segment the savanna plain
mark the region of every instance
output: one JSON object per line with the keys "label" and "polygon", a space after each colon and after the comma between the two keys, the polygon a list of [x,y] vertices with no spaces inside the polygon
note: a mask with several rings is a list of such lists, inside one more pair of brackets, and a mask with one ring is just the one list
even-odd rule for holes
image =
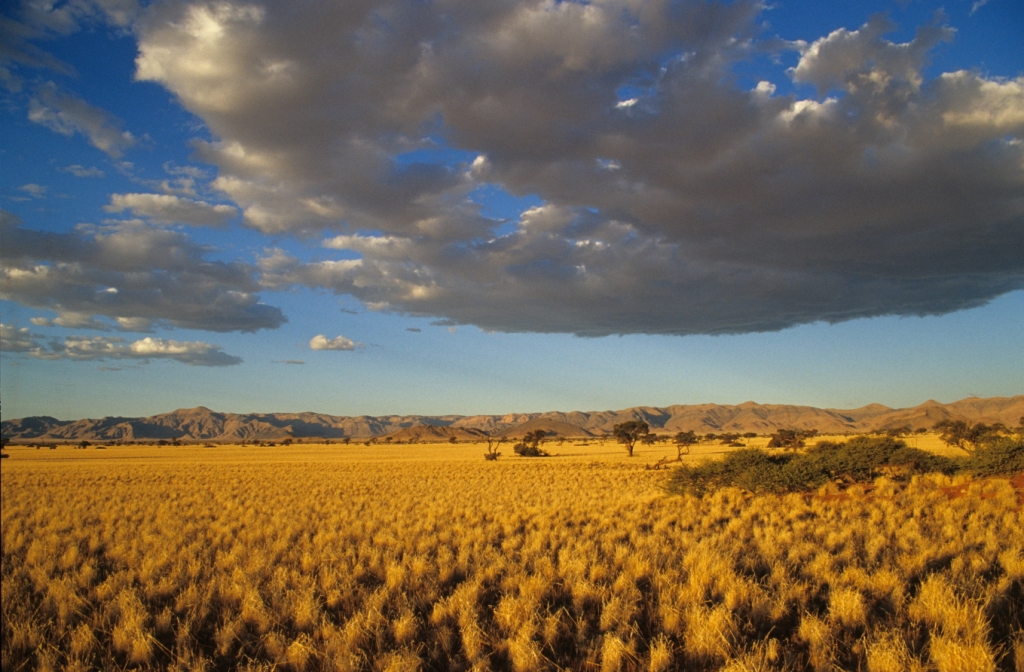
{"label": "savanna plain", "polygon": [[[507,443],[499,460],[484,460],[485,444],[226,446],[9,447],[2,463],[2,666],[4,670],[228,670],[767,670],[976,671],[1024,669],[1024,534],[1020,498],[1010,478],[931,474],[901,480],[884,476],[840,491],[834,483],[809,493],[757,494],[732,486],[699,496],[666,491],[672,470],[647,468],[661,458],[677,456],[675,446],[640,446],[632,459],[614,441],[548,444],[549,458],[515,457]],[[709,443],[695,446],[683,460],[694,465],[730,449]],[[944,449],[934,435],[910,439],[938,452]]]}

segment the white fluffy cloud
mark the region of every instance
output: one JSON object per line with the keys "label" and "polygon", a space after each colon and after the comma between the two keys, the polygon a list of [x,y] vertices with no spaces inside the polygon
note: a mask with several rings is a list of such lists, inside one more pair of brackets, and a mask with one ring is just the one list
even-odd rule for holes
{"label": "white fluffy cloud", "polygon": [[363,346],[361,343],[357,343],[343,336],[339,336],[329,339],[324,335],[316,335],[310,340],[309,344],[310,350],[329,350],[350,351]]}
{"label": "white fluffy cloud", "polygon": [[135,216],[148,218],[157,223],[168,224],[184,224],[217,227],[224,226],[237,215],[237,209],[229,205],[220,204],[214,205],[201,201],[165,194],[139,193],[111,194],[110,202],[104,209],[109,212],[121,212],[128,210]]}
{"label": "white fluffy cloud", "polygon": [[137,140],[131,133],[120,128],[121,122],[112,115],[72,95],[59,91],[54,82],[47,82],[39,87],[30,102],[28,117],[31,121],[45,126],[58,133],[68,136],[80,133],[86,136],[92,145],[114,158],[121,157],[124,150],[136,144]]}
{"label": "white fluffy cloud", "polygon": [[0,324],[0,348],[5,352],[16,352],[42,359],[67,359],[89,361],[113,359],[118,360],[128,359],[145,361],[167,359],[194,366],[230,366],[242,363],[241,358],[224,353],[221,347],[200,341],[177,341],[149,337],[130,342],[118,337],[99,337],[69,336],[62,340],[54,338],[44,345],[42,337],[31,333],[28,328],[20,328],[10,325]]}
{"label": "white fluffy cloud", "polygon": [[[16,217],[0,210],[0,298],[58,313],[55,324],[80,328],[109,328],[150,331],[154,324],[214,331],[252,331],[275,328],[287,321],[279,309],[259,302],[255,268],[243,263],[206,260],[207,250],[180,233],[129,221],[108,227],[81,226],[69,233],[51,233],[23,228]],[[112,324],[98,318],[109,318]]]}

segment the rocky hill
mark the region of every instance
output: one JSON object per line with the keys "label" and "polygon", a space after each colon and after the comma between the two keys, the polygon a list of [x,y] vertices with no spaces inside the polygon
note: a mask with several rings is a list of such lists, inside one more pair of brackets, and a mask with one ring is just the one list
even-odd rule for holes
{"label": "rocky hill", "polygon": [[595,435],[578,424],[568,423],[546,415],[542,417],[537,417],[492,433],[496,436],[512,439],[520,439],[529,432],[540,430],[544,431],[548,436],[563,437],[589,437]]}
{"label": "rocky hill", "polygon": [[386,440],[398,443],[435,443],[448,442],[453,439],[460,442],[471,441],[484,441],[488,437],[488,433],[480,429],[449,426],[440,426],[421,424],[400,430],[382,437]]}
{"label": "rocky hill", "polygon": [[[5,440],[17,442],[40,441],[146,441],[167,440],[229,442],[315,438],[365,438],[390,435],[410,429],[408,440],[431,440],[428,435],[444,441],[455,435],[459,441],[486,434],[513,437],[541,428],[561,436],[586,436],[608,434],[615,424],[630,420],[643,420],[657,433],[672,433],[691,430],[701,433],[724,432],[771,433],[780,428],[815,429],[823,433],[863,432],[902,427],[929,428],[944,418],[1016,426],[1024,414],[1024,394],[1012,397],[970,398],[947,404],[929,401],[911,408],[895,409],[877,404],[846,410],[747,402],[737,405],[675,405],[667,407],[637,407],[616,411],[524,413],[493,416],[423,416],[407,415],[346,417],[314,413],[229,414],[199,407],[143,418],[112,417],[66,421],[44,416],[2,421],[0,429]],[[447,429],[443,432],[426,429],[430,427]]]}

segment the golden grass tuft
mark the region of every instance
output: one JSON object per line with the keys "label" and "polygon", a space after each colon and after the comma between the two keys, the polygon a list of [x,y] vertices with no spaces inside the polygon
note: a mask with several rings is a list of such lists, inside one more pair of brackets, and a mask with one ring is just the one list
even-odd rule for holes
{"label": "golden grass tuft", "polygon": [[335,670],[501,669],[724,670],[1024,670],[1020,585],[1024,578],[1024,530],[1016,492],[1007,481],[960,478],[962,496],[947,495],[955,480],[939,476],[916,477],[907,485],[879,478],[876,489],[843,499],[796,495],[758,497],[732,487],[701,497],[664,495],[665,474],[622,456],[620,446],[591,441],[553,459],[483,461],[481,446],[297,446],[279,450],[111,448],[72,459],[15,449],[2,466],[2,669]]}

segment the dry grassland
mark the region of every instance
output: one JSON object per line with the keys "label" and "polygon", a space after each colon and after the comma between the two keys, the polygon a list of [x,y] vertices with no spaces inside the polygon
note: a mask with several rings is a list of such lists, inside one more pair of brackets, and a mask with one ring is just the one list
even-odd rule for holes
{"label": "dry grassland", "polygon": [[[498,462],[483,461],[484,446],[293,446],[285,448],[130,448],[38,450],[14,446],[2,464],[2,669],[175,669],[413,670],[417,669],[730,670],[1021,670],[1024,665],[1024,527],[1016,492],[1006,480],[959,481],[968,496],[951,498],[940,488],[954,484],[948,477],[923,477],[903,488],[881,478],[872,493],[844,499],[795,495],[754,497],[731,488],[700,499],[663,494],[667,472],[642,468],[675,449],[638,447],[639,456],[629,461],[617,445],[547,445],[557,457],[530,460],[505,454]],[[705,444],[690,459],[723,449]]]}

